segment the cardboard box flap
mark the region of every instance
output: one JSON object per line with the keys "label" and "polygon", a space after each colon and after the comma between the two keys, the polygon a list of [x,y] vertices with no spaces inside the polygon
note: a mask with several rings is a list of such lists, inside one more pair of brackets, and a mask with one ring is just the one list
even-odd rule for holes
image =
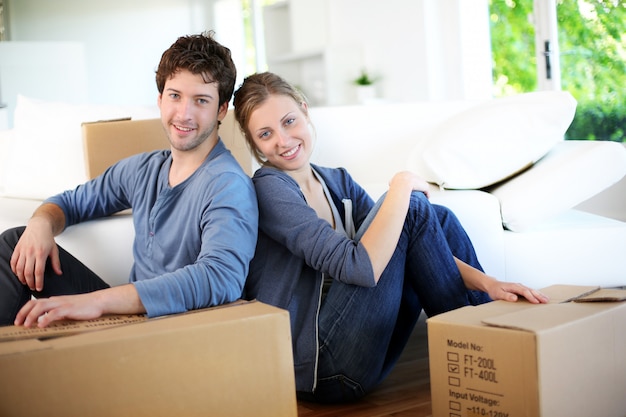
{"label": "cardboard box flap", "polygon": [[562,285],[554,285],[541,289],[541,292],[550,298],[550,303],[565,303],[593,293],[601,289],[599,286],[584,286]]}
{"label": "cardboard box flap", "polygon": [[620,289],[601,289],[588,295],[583,296],[575,299],[574,302],[613,302],[626,301],[626,290]]}
{"label": "cardboard box flap", "polygon": [[499,316],[509,313],[519,311],[533,305],[523,300],[516,302],[495,301],[477,306],[467,306],[450,311],[445,313],[432,316],[426,320],[427,324],[434,323],[461,323],[466,326],[484,327],[482,320],[485,318]]}
{"label": "cardboard box flap", "polygon": [[489,317],[482,320],[483,324],[496,327],[527,331],[537,333],[551,330],[566,324],[588,319],[596,314],[606,311],[607,307],[607,303],[562,303],[558,304],[551,304],[535,305],[525,310],[499,316]]}
{"label": "cardboard box flap", "polygon": [[[548,328],[565,320],[566,310],[561,313],[552,313],[545,308],[549,306],[558,306],[579,299],[594,299],[594,294],[599,294],[604,297],[605,295],[598,286],[586,286],[553,285],[540,290],[551,299],[549,304],[538,305],[532,304],[521,298],[516,302],[496,301],[481,305],[480,308],[469,306],[428,318],[427,322],[449,322],[462,323],[467,326],[474,326],[481,327],[485,325],[515,329],[521,329],[529,331],[540,331]],[[526,317],[526,310],[541,309],[528,314],[536,314],[535,324],[530,324],[521,318]],[[552,309],[558,312],[558,308]]]}
{"label": "cardboard box flap", "polygon": [[[171,315],[162,316],[149,319],[146,314],[128,315],[108,315],[95,319],[82,321],[78,320],[66,320],[54,322],[49,326],[44,328],[28,328],[21,326],[6,326],[0,327],[0,355],[8,353],[30,350],[48,349],[55,345],[52,339],[63,339],[69,336],[77,336],[88,333],[111,329],[117,327],[147,322],[161,321],[167,318],[177,319],[206,311],[212,311],[211,317],[217,317],[216,310],[247,304],[263,304],[255,301],[238,300],[234,302],[212,307]],[[105,340],[110,337],[111,333],[106,333],[106,336],[102,336]],[[73,344],[76,339],[70,338],[68,343]],[[136,330],[128,330],[132,334]],[[13,348],[14,345],[22,348]],[[62,344],[66,342],[57,341]]]}
{"label": "cardboard box flap", "polygon": [[[132,339],[150,334],[172,334],[177,332],[179,328],[191,329],[205,327],[209,325],[217,327],[227,327],[236,322],[254,321],[275,315],[277,311],[287,314],[284,310],[256,301],[237,301],[232,303],[201,309],[193,310],[183,313],[156,317],[134,324],[115,326],[98,331],[81,333],[67,337],[49,339],[48,344],[56,349],[81,345],[106,344],[111,339]],[[138,334],[135,325],[141,325],[143,334]]]}
{"label": "cardboard box flap", "polygon": [[28,328],[21,326],[6,326],[0,327],[0,346],[2,346],[2,342],[26,339],[36,339],[41,338],[46,339],[99,330],[122,325],[146,321],[147,315],[108,315],[96,319],[83,321],[71,320],[66,320],[54,322],[45,328],[36,327]]}

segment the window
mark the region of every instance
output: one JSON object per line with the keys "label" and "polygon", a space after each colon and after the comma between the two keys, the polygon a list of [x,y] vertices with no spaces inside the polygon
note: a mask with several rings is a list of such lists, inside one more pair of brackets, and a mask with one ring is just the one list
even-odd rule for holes
{"label": "window", "polygon": [[7,39],[7,36],[5,22],[5,8],[4,1],[0,0],[0,41],[3,41]]}
{"label": "window", "polygon": [[259,72],[268,71],[265,54],[265,50],[263,18],[263,7],[280,2],[282,0],[242,0],[242,4],[244,15],[244,26],[246,43],[247,59],[245,70],[247,74],[251,74],[255,72]]}
{"label": "window", "polygon": [[494,66],[494,95],[499,96],[551,88],[567,90],[578,100],[577,115],[565,136],[571,139],[590,139],[626,142],[626,80],[626,4],[620,0],[505,0],[490,0],[491,35]]}

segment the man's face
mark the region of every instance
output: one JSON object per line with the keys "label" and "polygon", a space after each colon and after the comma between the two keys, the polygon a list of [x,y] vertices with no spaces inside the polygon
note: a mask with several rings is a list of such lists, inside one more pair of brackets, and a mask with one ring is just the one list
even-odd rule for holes
{"label": "man's face", "polygon": [[188,71],[182,69],[166,81],[163,92],[158,99],[158,103],[161,113],[161,119],[168,136],[171,146],[175,150],[183,152],[190,152],[201,149],[211,149],[217,140],[217,130],[218,120],[222,120],[226,114],[228,103],[219,108],[219,96],[217,83],[205,83],[201,75],[195,75]]}

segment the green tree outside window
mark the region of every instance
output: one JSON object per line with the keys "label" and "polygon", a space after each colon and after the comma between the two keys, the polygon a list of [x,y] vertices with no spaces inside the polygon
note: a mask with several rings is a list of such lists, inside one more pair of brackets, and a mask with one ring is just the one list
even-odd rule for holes
{"label": "green tree outside window", "polygon": [[[567,139],[609,140],[626,143],[626,0],[557,0],[558,37],[559,37],[562,88],[570,92],[578,101],[576,116],[566,134]],[[533,0],[490,0],[490,12],[495,96],[502,96],[535,90],[537,85],[534,34],[534,27],[532,23]]]}

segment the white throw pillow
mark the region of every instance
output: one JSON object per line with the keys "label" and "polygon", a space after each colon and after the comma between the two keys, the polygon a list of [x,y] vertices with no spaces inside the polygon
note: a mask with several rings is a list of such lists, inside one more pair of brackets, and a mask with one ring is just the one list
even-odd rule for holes
{"label": "white throw pillow", "polygon": [[620,143],[611,142],[576,140],[568,140],[560,143],[528,171],[490,190],[500,201],[503,225],[509,230],[519,232],[530,229],[535,225],[575,206],[616,183],[626,175],[626,147]]}
{"label": "white throw pillow", "polygon": [[421,138],[411,152],[409,159],[409,167],[428,181],[449,189],[479,189],[496,183],[512,176],[533,164],[564,138],[564,134],[571,123],[575,113],[576,101],[568,92],[551,91],[528,93],[486,101],[451,117],[439,124]]}
{"label": "white throw pillow", "polygon": [[14,132],[12,128],[7,130],[0,130],[0,196],[4,195],[4,183],[5,185],[4,176],[4,168],[7,164],[9,159],[9,155],[13,146],[14,142],[13,138],[14,136]]}
{"label": "white throw pillow", "polygon": [[74,188],[87,180],[83,149],[81,125],[84,122],[130,117],[134,119],[141,119],[159,117],[158,107],[154,106],[138,106],[82,105],[47,101],[29,98],[19,95],[14,115],[13,142],[3,168],[3,183],[0,187],[1,195],[9,197],[39,199],[43,199],[68,189]]}

